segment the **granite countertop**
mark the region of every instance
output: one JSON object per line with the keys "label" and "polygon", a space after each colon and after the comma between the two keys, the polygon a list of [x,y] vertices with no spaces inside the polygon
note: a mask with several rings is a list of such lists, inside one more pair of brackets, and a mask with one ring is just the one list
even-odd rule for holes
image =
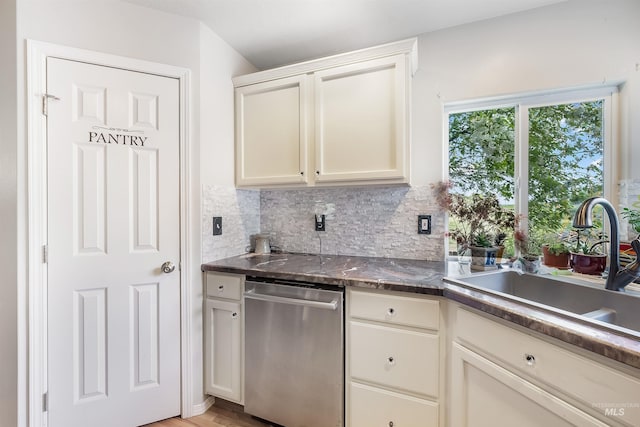
{"label": "granite countertop", "polygon": [[285,280],[303,281],[342,287],[349,286],[362,287],[437,295],[442,295],[443,285],[442,279],[446,274],[445,263],[415,260],[334,255],[290,254],[286,253],[278,254],[258,255],[251,253],[208,263],[202,265],[202,271],[216,271]]}
{"label": "granite countertop", "polygon": [[[203,264],[202,271],[214,271],[285,280],[303,281],[342,287],[350,286],[398,291],[441,296],[546,335],[636,368],[640,368],[640,341],[635,337],[597,327],[494,295],[443,282],[449,266],[444,262],[432,262],[416,260],[330,255],[292,254],[283,253],[265,255],[247,254]],[[451,270],[452,276],[459,272]]]}
{"label": "granite countertop", "polygon": [[601,328],[574,319],[526,305],[504,298],[468,288],[446,283],[444,290],[444,296],[449,299],[532,330],[617,361],[635,368],[640,368],[640,341],[635,337]]}

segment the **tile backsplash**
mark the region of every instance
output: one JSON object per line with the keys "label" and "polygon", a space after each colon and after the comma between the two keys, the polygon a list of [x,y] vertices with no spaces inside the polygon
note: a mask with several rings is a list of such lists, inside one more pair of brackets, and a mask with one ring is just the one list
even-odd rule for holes
{"label": "tile backsplash", "polygon": [[[203,194],[203,262],[243,254],[250,241],[250,236],[259,232],[272,234],[272,244],[287,252],[314,253],[434,260],[442,260],[444,256],[444,215],[435,204],[430,187],[323,188],[282,190],[245,190],[216,186],[204,186]],[[418,214],[432,215],[432,235],[426,235],[417,233]],[[223,216],[223,232],[221,236],[212,236],[212,216]],[[326,218],[326,231],[317,233],[314,229],[314,214],[324,214]]]}
{"label": "tile backsplash", "polygon": [[[287,251],[298,252],[349,255],[434,260],[444,260],[444,215],[436,206],[430,187],[325,188],[290,190],[261,190],[261,231],[273,233],[273,243]],[[432,215],[432,235],[417,234],[418,214]],[[324,214],[326,218],[326,232],[316,232],[314,228],[314,214]]]}
{"label": "tile backsplash", "polygon": [[[324,188],[282,190],[242,190],[231,187],[205,186],[203,190],[203,262],[244,254],[254,233],[272,233],[272,244],[288,252],[333,254],[432,260],[443,260],[445,255],[444,240],[445,216],[435,203],[431,186],[409,187]],[[640,210],[640,180],[620,180],[619,185],[619,211],[624,207]],[[432,215],[432,235],[417,234],[417,219],[420,214]],[[223,235],[212,236],[212,216],[223,216]],[[314,229],[314,214],[324,214],[326,218],[326,231],[317,233]],[[635,237],[635,233],[621,217],[621,239],[626,240]]]}
{"label": "tile backsplash", "polygon": [[[205,185],[202,191],[202,228],[203,232],[202,249],[202,261],[206,262],[237,255],[244,253],[250,241],[250,236],[260,232],[260,190],[241,190],[230,187]],[[222,216],[222,235],[212,236],[212,216]]]}

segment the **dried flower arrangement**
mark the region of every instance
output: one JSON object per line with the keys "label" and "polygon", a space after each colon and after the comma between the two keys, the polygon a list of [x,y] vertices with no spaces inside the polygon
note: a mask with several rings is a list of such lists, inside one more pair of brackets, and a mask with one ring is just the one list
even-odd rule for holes
{"label": "dried flower arrangement", "polygon": [[441,208],[447,211],[454,220],[454,226],[449,231],[449,236],[455,239],[459,247],[477,246],[482,247],[501,246],[505,239],[514,229],[516,219],[513,211],[503,208],[495,195],[485,195],[475,194],[467,196],[450,192],[452,186],[450,182],[443,181],[433,185],[436,201]]}
{"label": "dried flower arrangement", "polygon": [[520,257],[526,260],[533,260],[538,259],[541,255],[542,239],[538,236],[525,230],[521,226],[521,221],[522,217],[518,217],[515,222],[514,243],[515,248]]}

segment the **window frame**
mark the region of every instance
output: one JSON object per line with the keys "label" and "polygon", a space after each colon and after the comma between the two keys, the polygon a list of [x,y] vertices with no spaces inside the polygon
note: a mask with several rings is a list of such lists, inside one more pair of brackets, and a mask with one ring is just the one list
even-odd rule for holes
{"label": "window frame", "polygon": [[[529,109],[553,105],[602,100],[603,104],[602,110],[603,142],[604,150],[603,155],[604,181],[603,196],[614,206],[618,205],[619,156],[618,125],[618,85],[603,86],[558,90],[539,93],[532,93],[444,103],[444,127],[446,131],[444,137],[444,162],[445,168],[443,175],[445,179],[449,179],[449,120],[451,114],[502,108],[514,108],[515,119],[514,132],[514,180],[515,184],[514,205],[516,215],[521,215],[523,219],[520,223],[521,229],[527,230],[528,198]],[[448,241],[445,241],[446,254],[449,254]]]}

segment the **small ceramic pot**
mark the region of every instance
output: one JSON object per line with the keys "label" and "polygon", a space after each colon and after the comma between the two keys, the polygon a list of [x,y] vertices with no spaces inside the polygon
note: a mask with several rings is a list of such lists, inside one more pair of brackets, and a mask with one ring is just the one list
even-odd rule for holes
{"label": "small ceramic pot", "polygon": [[560,269],[569,269],[569,262],[570,254],[566,253],[557,255],[555,254],[551,254],[548,249],[548,246],[542,245],[543,259],[543,263],[545,266],[552,267]]}
{"label": "small ceramic pot", "polygon": [[571,252],[570,257],[570,265],[574,272],[583,274],[594,275],[599,275],[603,273],[606,267],[607,255],[601,254],[589,255]]}
{"label": "small ceramic pot", "polygon": [[472,270],[490,270],[497,269],[496,261],[496,257],[498,249],[497,247],[482,247],[470,246],[472,256],[471,267]]}
{"label": "small ceramic pot", "polygon": [[637,255],[629,243],[620,243],[620,266],[623,268],[636,259]]}
{"label": "small ceramic pot", "polygon": [[267,254],[271,253],[271,249],[269,240],[270,234],[263,233],[265,234],[255,234],[255,254]]}
{"label": "small ceramic pot", "polygon": [[521,257],[518,259],[521,263],[523,272],[534,274],[538,273],[540,266],[540,258],[533,256],[529,256],[525,257]]}

